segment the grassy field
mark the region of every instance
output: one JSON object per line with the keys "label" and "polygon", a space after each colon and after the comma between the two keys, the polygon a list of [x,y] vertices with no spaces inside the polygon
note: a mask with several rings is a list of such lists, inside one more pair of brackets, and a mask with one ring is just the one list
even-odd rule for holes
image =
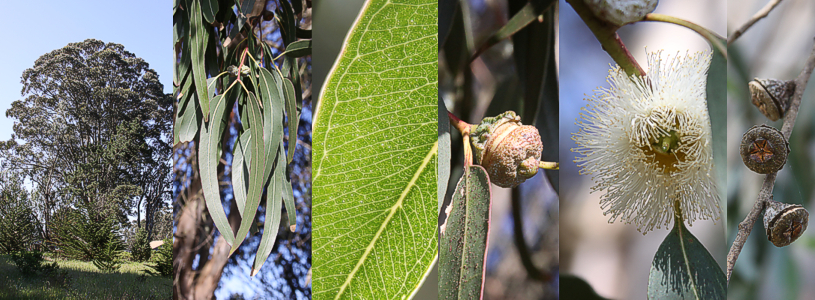
{"label": "grassy field", "polygon": [[67,270],[70,278],[69,284],[65,287],[53,286],[42,278],[25,278],[18,271],[17,267],[8,255],[0,255],[0,299],[170,299],[172,295],[172,279],[164,277],[150,276],[142,277],[143,283],[139,279],[147,267],[141,263],[123,263],[118,273],[104,273],[100,271],[90,262],[63,260],[57,260],[61,270]]}

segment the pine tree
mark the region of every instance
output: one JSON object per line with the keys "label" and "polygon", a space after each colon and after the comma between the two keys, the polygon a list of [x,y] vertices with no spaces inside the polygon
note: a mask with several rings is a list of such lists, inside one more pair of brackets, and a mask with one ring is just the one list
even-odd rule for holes
{"label": "pine tree", "polygon": [[152,255],[151,250],[147,236],[146,230],[143,228],[139,228],[135,237],[135,240],[132,246],[131,251],[131,257],[133,261],[141,262],[148,261]]}

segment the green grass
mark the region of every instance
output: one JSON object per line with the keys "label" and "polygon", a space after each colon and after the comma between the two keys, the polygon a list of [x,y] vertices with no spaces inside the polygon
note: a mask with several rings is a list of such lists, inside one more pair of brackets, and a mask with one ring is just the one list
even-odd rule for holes
{"label": "green grass", "polygon": [[18,271],[17,267],[8,255],[0,255],[0,299],[170,299],[172,295],[172,279],[164,277],[146,276],[144,283],[137,280],[148,267],[141,263],[126,262],[122,264],[118,273],[105,273],[100,271],[90,262],[57,259],[61,270],[67,270],[70,282],[67,287],[54,286],[42,278],[25,278]]}

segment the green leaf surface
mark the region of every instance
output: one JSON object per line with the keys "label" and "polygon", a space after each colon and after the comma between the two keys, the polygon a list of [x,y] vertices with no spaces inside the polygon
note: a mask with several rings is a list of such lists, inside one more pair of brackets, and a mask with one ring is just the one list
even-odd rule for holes
{"label": "green leaf surface", "polygon": [[243,215],[248,187],[248,181],[249,163],[251,160],[251,153],[248,149],[251,136],[251,131],[244,131],[239,136],[233,148],[233,152],[232,175],[231,175],[234,197],[240,214]]}
{"label": "green leaf surface", "polygon": [[688,231],[683,222],[675,222],[672,230],[659,247],[652,263],[649,279],[648,294],[648,299],[726,299],[727,288],[725,275],[713,257],[701,243]]}
{"label": "green leaf surface", "polygon": [[296,147],[297,131],[299,120],[297,113],[295,94],[293,83],[287,78],[283,78],[284,95],[288,117],[289,138],[288,149],[287,162],[291,164]]}
{"label": "green leaf surface", "polygon": [[277,164],[269,186],[266,191],[266,196],[267,202],[264,223],[264,230],[250,276],[255,276],[267,259],[273,248],[279,229],[281,214],[283,187],[286,181],[281,179],[285,175],[282,167],[285,163],[283,156],[282,147],[280,147],[276,157]]}
{"label": "green leaf surface", "polygon": [[301,57],[311,55],[312,51],[311,44],[312,40],[300,40],[302,41],[297,41],[290,44],[286,47],[284,54],[291,57]]}
{"label": "green leaf surface", "polygon": [[219,7],[218,0],[200,0],[201,9],[202,9],[203,16],[207,23],[213,23],[215,19],[215,15],[218,13]]}
{"label": "green leaf surface", "polygon": [[281,4],[280,9],[283,13],[283,17],[281,27],[281,33],[284,39],[284,43],[287,45],[291,44],[296,38],[296,30],[297,26],[293,8],[288,1],[283,0],[279,2]]}
{"label": "green leaf surface", "polygon": [[439,210],[441,213],[441,205],[443,204],[450,176],[451,162],[452,153],[451,147],[450,126],[448,112],[443,100],[439,97],[438,104],[438,121],[439,119],[438,128],[438,162],[439,166],[438,173],[438,180],[437,189]]}
{"label": "green leaf surface", "polygon": [[230,107],[228,98],[225,100],[222,94],[212,98],[212,105],[214,109],[212,120],[209,124],[202,120],[200,133],[199,160],[200,175],[204,197],[206,201],[207,208],[216,226],[229,245],[233,244],[234,239],[231,227],[228,222],[220,197],[219,182],[218,174],[217,170],[220,159],[220,155],[219,146],[226,122],[225,118],[226,106]]}
{"label": "green leaf surface", "polygon": [[208,122],[210,110],[209,107],[210,98],[207,92],[207,74],[205,68],[205,51],[209,34],[208,30],[202,21],[201,7],[199,1],[193,1],[190,10],[190,20],[191,28],[189,28],[190,42],[189,51],[190,51],[194,82],[198,96],[199,102],[205,122]]}
{"label": "green leaf surface", "polygon": [[[295,232],[297,220],[296,219],[296,205],[294,201],[293,191],[292,184],[289,178],[289,176],[285,176],[285,182],[282,183],[284,188],[283,191],[283,199],[287,211],[287,215],[289,220],[289,228],[291,232]],[[283,150],[281,145],[280,151],[284,151]]]}
{"label": "green leaf surface", "polygon": [[440,292],[440,299],[481,299],[483,288],[483,275],[489,229],[490,209],[490,187],[488,175],[482,166],[469,166],[458,183],[449,206],[444,209],[446,216],[445,223],[440,226],[439,288]]}
{"label": "green leaf surface", "polygon": [[351,31],[336,63],[323,88],[314,121],[313,232],[313,299],[408,299],[423,282],[437,256],[438,207],[437,203],[437,112],[438,82],[437,59],[438,55],[437,26],[437,0],[386,1],[376,0],[367,2]]}
{"label": "green leaf surface", "polygon": [[176,120],[174,126],[174,135],[175,143],[187,142],[193,140],[198,131],[202,119],[202,115],[195,105],[190,105],[181,111],[182,115],[176,116]]}
{"label": "green leaf surface", "polygon": [[257,138],[263,136],[263,122],[262,111],[259,105],[259,99],[251,92],[249,92],[247,100],[249,107],[246,122],[253,137],[249,146],[252,158],[250,162],[249,177],[249,185],[247,193],[246,205],[242,217],[241,223],[236,236],[236,242],[231,245],[230,256],[238,248],[247,235],[256,215],[260,201],[263,185],[265,181],[266,155],[264,147],[264,142],[262,138]]}

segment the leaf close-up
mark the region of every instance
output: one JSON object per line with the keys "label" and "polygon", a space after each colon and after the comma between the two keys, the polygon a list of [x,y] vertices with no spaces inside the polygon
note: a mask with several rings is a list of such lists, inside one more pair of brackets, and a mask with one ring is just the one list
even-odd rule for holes
{"label": "leaf close-up", "polygon": [[648,298],[653,299],[725,299],[727,291],[725,275],[713,257],[697,238],[691,234],[681,221],[675,223],[674,227],[659,247],[652,263],[648,287]]}
{"label": "leaf close-up", "polygon": [[314,249],[313,286],[315,299],[401,299],[411,296],[423,282],[437,257],[437,112],[437,1],[409,0],[405,1],[368,1],[346,39],[343,49],[322,91],[314,122],[313,211],[315,225],[313,233]]}

